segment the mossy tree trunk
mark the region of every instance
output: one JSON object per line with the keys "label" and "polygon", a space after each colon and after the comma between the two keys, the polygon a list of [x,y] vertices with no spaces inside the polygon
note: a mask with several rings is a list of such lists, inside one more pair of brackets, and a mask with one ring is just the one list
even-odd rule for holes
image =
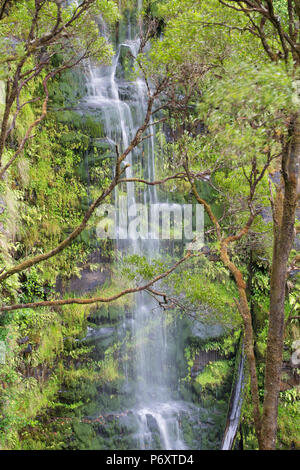
{"label": "mossy tree trunk", "polygon": [[286,281],[288,261],[294,238],[294,228],[297,203],[297,190],[299,173],[300,153],[300,123],[299,114],[291,117],[288,142],[285,148],[282,160],[282,183],[277,190],[276,199],[273,205],[274,231],[273,258],[271,275],[269,325],[266,360],[265,377],[265,387],[264,406],[262,420],[262,449],[270,450],[275,449],[276,444],[278,403],[282,365],[284,333],[284,309],[286,290]]}

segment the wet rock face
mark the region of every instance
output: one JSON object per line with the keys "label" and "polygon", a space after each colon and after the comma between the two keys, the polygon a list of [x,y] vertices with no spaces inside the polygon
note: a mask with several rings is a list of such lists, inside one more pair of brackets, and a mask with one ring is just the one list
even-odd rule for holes
{"label": "wet rock face", "polygon": [[69,280],[67,291],[75,291],[80,294],[94,291],[98,287],[104,284],[105,281],[110,277],[110,273],[107,271],[93,271],[93,272],[88,269],[83,269],[81,272],[81,278],[74,277]]}
{"label": "wet rock face", "polygon": [[91,271],[88,265],[81,270],[80,275],[82,277],[72,276],[65,286],[59,277],[57,280],[56,285],[56,290],[61,294],[68,292],[75,292],[79,296],[87,293],[92,292],[103,285],[106,281],[110,279],[111,275],[110,269],[106,267],[108,261],[107,259],[103,259],[98,251],[91,253],[88,262],[90,263],[99,265],[99,269]]}
{"label": "wet rock face", "polygon": [[159,428],[156,419],[151,414],[147,414],[146,417],[147,423],[149,430],[153,433],[159,433]]}

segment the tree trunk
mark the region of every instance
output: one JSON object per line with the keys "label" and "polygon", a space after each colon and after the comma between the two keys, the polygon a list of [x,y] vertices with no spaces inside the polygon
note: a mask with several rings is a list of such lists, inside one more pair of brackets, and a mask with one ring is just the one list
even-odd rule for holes
{"label": "tree trunk", "polygon": [[246,293],[246,285],[241,272],[228,257],[226,241],[222,241],[221,246],[220,254],[223,262],[228,268],[234,277],[239,293],[239,300],[237,303],[238,308],[243,320],[244,326],[244,346],[249,368],[250,378],[250,386],[253,409],[253,415],[255,430],[259,445],[260,448],[261,444],[261,419],[259,397],[259,391],[256,366],[256,360],[254,350],[254,338],[251,314]]}
{"label": "tree trunk", "polygon": [[277,423],[278,413],[278,403],[282,366],[284,331],[284,311],[286,280],[288,261],[294,238],[294,228],[297,203],[297,188],[300,158],[300,122],[298,114],[291,117],[289,133],[289,140],[284,151],[282,159],[282,187],[277,190],[276,202],[274,206],[274,239],[270,291],[270,301],[269,324],[266,359],[265,378],[265,391],[261,433],[261,449],[266,450],[274,450],[276,446]]}

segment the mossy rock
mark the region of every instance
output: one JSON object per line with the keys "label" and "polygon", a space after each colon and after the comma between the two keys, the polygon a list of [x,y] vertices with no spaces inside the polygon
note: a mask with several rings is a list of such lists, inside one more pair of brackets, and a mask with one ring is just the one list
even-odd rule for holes
{"label": "mossy rock", "polygon": [[224,360],[222,361],[217,361],[207,364],[204,369],[196,378],[193,382],[193,387],[197,394],[202,393],[203,389],[215,390],[221,387],[227,383],[232,374],[232,369],[231,365],[229,361]]}

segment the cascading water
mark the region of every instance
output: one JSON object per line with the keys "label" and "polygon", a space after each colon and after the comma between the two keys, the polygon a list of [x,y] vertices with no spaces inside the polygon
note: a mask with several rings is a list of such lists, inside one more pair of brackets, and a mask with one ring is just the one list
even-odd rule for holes
{"label": "cascading water", "polygon": [[231,450],[234,443],[240,420],[241,409],[243,400],[243,391],[245,383],[245,357],[244,348],[242,345],[242,350],[240,355],[235,384],[231,403],[231,407],[227,422],[222,444],[222,450]]}
{"label": "cascading water", "polygon": [[[132,411],[138,423],[138,431],[136,435],[136,447],[142,449],[183,449],[187,448],[182,438],[179,424],[180,414],[187,411],[187,405],[181,402],[173,401],[171,395],[167,356],[167,333],[166,316],[147,293],[138,293],[135,298],[135,308],[129,326],[135,345],[133,373],[135,377],[135,405]],[[89,64],[89,76],[87,104],[89,108],[100,110],[107,139],[112,146],[118,145],[120,152],[127,147],[144,118],[147,107],[147,99],[146,86],[140,78],[130,82],[117,77],[121,69],[120,58],[125,49],[129,49],[132,55],[136,55],[140,41],[132,37],[135,28],[130,24],[128,28],[128,39],[119,45],[111,66],[98,68]],[[150,135],[141,148],[136,149],[129,154],[125,162],[130,165],[126,170],[126,178],[137,176],[132,167],[137,166],[144,179],[153,180],[155,171],[154,137]],[[123,252],[146,255],[149,259],[159,255],[159,245],[157,240],[132,240],[125,244],[117,241],[118,248]],[[127,203],[133,215],[136,214],[137,195],[134,183],[126,183]],[[157,202],[156,186],[146,186],[140,195],[140,202],[148,204]],[[116,204],[120,200],[116,192]],[[142,2],[138,1],[139,9]],[[129,375],[126,369],[125,376]],[[122,326],[126,329],[126,323]]]}

